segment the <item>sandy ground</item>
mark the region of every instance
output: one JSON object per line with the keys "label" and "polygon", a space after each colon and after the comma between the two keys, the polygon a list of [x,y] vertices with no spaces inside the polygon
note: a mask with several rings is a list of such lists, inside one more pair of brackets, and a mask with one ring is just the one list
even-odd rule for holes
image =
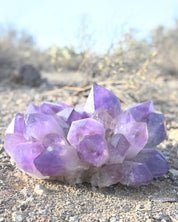
{"label": "sandy ground", "polygon": [[[0,84],[0,99],[1,103],[0,114],[0,222],[7,221],[51,221],[87,221],[109,222],[120,221],[145,221],[149,222],[154,221],[170,221],[174,222],[178,220],[177,188],[178,180],[178,164],[177,160],[178,140],[178,117],[177,112],[178,102],[177,98],[178,80],[174,79],[166,82],[161,79],[159,80],[156,94],[152,92],[146,95],[144,93],[142,100],[147,99],[148,95],[152,95],[157,110],[165,114],[166,125],[168,133],[168,138],[158,147],[169,161],[170,169],[167,174],[153,181],[151,184],[137,188],[131,188],[119,184],[106,188],[100,189],[90,186],[90,184],[81,184],[73,186],[67,185],[60,182],[54,181],[35,180],[23,173],[11,162],[9,157],[5,152],[3,147],[4,135],[5,130],[14,115],[18,112],[24,112],[29,103],[39,104],[43,101],[61,101],[73,105],[84,102],[89,91],[82,91],[76,92],[69,89],[65,89],[59,92],[58,87],[64,85],[73,77],[74,73],[63,73],[54,75],[44,74],[42,75],[50,80],[48,85],[43,84],[40,88],[34,88],[2,82]],[[131,90],[120,92],[116,86],[110,84],[109,88],[114,92],[120,93],[122,99],[127,101],[129,105],[134,104],[138,99]],[[78,82],[82,81],[82,77],[80,77]]]}

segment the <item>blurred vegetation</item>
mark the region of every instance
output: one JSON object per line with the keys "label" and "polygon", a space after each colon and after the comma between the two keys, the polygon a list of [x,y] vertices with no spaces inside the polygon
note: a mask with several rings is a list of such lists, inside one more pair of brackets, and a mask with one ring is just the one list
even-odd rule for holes
{"label": "blurred vegetation", "polygon": [[58,72],[65,70],[71,70],[75,71],[79,69],[78,68],[81,62],[83,57],[83,53],[77,54],[74,49],[74,48],[70,47],[72,48],[66,47],[60,48],[56,46],[52,46],[47,50],[47,54],[48,54],[50,58],[50,62],[51,66],[52,67],[54,71],[60,71]]}
{"label": "blurred vegetation", "polygon": [[139,40],[134,37],[134,30],[131,30],[124,35],[122,40],[112,44],[106,53],[101,55],[97,55],[91,52],[91,44],[88,40],[90,39],[89,35],[83,31],[80,39],[85,48],[78,53],[76,49],[72,47],[64,47],[52,46],[46,50],[40,50],[35,43],[34,38],[26,31],[19,31],[14,28],[0,28],[0,80],[4,78],[9,78],[17,72],[22,65],[27,64],[33,64],[39,71],[52,72],[61,72],[66,70],[79,71],[87,74],[87,77],[96,78],[97,81],[103,79],[103,75],[106,78],[111,77],[116,75],[119,76],[136,74],[141,76],[143,72],[148,73],[154,72],[156,76],[165,75],[169,78],[170,76],[178,77],[178,20],[175,21],[175,26],[169,29],[162,26],[158,27],[150,33],[150,37],[149,41],[143,40]]}
{"label": "blurred vegetation", "polygon": [[171,29],[166,29],[162,26],[158,27],[157,29],[153,30],[152,35],[152,44],[154,48],[158,51],[158,65],[164,75],[165,74],[167,73],[173,76],[177,76],[178,77],[178,33],[178,18],[175,23],[175,27]]}
{"label": "blurred vegetation", "polygon": [[36,67],[40,70],[43,69],[48,69],[50,65],[49,60],[49,56],[45,53],[42,52],[36,47],[34,39],[30,34],[25,31],[19,31],[14,28],[7,28],[5,29],[1,27],[0,34],[0,80],[3,78],[8,78],[18,71],[21,66],[27,63],[33,64]]}
{"label": "blurred vegetation", "polygon": [[123,75],[140,75],[144,73],[148,79],[153,73],[155,78],[163,75],[167,78],[174,77],[178,77],[178,21],[177,19],[173,28],[166,29],[163,25],[151,31],[149,41],[143,40],[139,40],[134,37],[134,30],[131,30],[125,34],[122,40],[112,45],[112,47],[103,55],[99,56],[95,56],[91,55],[86,62],[83,67],[83,71],[86,72],[87,71],[93,78],[101,76],[100,80],[102,80],[104,76],[113,78],[113,76],[117,75],[117,77],[123,77]]}

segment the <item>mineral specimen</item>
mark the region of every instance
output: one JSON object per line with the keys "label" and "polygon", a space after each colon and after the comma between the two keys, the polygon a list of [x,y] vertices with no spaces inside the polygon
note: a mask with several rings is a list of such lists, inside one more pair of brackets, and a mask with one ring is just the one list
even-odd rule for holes
{"label": "mineral specimen", "polygon": [[85,182],[89,182],[94,186],[103,187],[118,183],[130,186],[138,186],[148,184],[155,178],[161,176],[168,171],[168,164],[162,153],[154,148],[166,138],[166,133],[163,120],[163,115],[156,113],[152,101],[150,101],[132,106],[121,112],[120,101],[113,93],[101,86],[94,84],[90,92],[86,103],[75,107],[70,106],[60,102],[53,103],[49,102],[43,102],[40,107],[30,103],[24,114],[18,113],[12,121],[6,131],[4,146],[5,150],[15,162],[20,169],[35,178],[44,179],[57,179],[72,184]]}

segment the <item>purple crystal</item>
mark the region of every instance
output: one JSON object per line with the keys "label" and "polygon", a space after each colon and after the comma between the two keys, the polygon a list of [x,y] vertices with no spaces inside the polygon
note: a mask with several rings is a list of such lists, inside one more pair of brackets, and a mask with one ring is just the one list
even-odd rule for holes
{"label": "purple crystal", "polygon": [[91,114],[87,113],[84,108],[85,107],[85,103],[80,105],[79,105],[73,109],[75,110],[75,111],[80,114],[82,119],[91,117]]}
{"label": "purple crystal", "polygon": [[13,151],[18,144],[25,143],[26,141],[26,140],[23,135],[19,134],[6,134],[5,138],[4,147],[7,153],[11,156]]}
{"label": "purple crystal", "polygon": [[96,134],[103,135],[105,134],[105,130],[103,126],[95,120],[90,118],[86,118],[88,119],[77,120],[79,121],[74,121],[71,125],[70,129],[69,130],[67,138],[70,143],[74,146],[78,145],[85,136],[94,135]]}
{"label": "purple crystal", "polygon": [[44,137],[43,142],[42,141],[44,147],[47,148],[50,146],[57,144],[63,144],[63,145],[67,144],[66,139],[65,141],[64,137],[57,133],[50,133],[52,134],[48,134]]}
{"label": "purple crystal", "polygon": [[36,142],[29,142],[25,143],[22,143],[17,145],[14,149],[12,153],[12,156],[18,167],[24,171],[34,176],[40,176],[41,178],[41,175],[34,165],[34,160],[44,149],[44,148],[40,143]]}
{"label": "purple crystal", "polygon": [[62,135],[64,135],[64,133],[62,129],[56,119],[51,115],[40,114],[36,113],[37,114],[30,114],[25,117],[25,137],[28,139],[35,139],[41,141],[42,141],[45,136],[46,135],[52,133],[59,133]]}
{"label": "purple crystal", "polygon": [[134,118],[137,122],[145,122],[147,123],[148,133],[148,139],[147,143],[145,147],[152,148],[150,147],[154,147],[161,143],[166,137],[166,132],[164,124],[163,115],[161,114],[155,113],[155,111],[152,100],[147,102],[143,103],[132,106],[127,108],[127,111],[131,113]]}
{"label": "purple crystal", "polygon": [[43,151],[34,161],[34,163],[36,167],[42,175],[47,176],[64,176],[64,177],[70,173],[70,172],[75,173],[75,171],[78,171],[86,168],[86,165],[82,162],[80,160],[75,149],[68,144],[67,141],[56,134],[51,134],[44,138],[44,145],[47,146]]}
{"label": "purple crystal", "polygon": [[16,133],[23,134],[24,130],[24,115],[20,113],[18,113],[11,122],[6,131],[6,134],[11,134]]}
{"label": "purple crystal", "polygon": [[72,122],[78,120],[82,119],[82,114],[79,114],[81,113],[75,111],[74,108],[70,107],[72,108],[66,108],[56,114],[59,116],[67,123],[68,123],[70,126]]}
{"label": "purple crystal", "polygon": [[99,109],[103,109],[107,110],[109,114],[113,117],[117,116],[121,111],[120,104],[120,100],[111,92],[103,87],[96,84],[94,84],[90,92],[84,108],[86,112],[90,113],[94,113],[95,111]]}
{"label": "purple crystal", "polygon": [[110,156],[109,163],[122,163],[126,157],[128,151],[130,146],[130,144],[127,139],[126,139],[124,135],[120,134],[116,134],[112,136],[109,146],[109,154]]}
{"label": "purple crystal", "polygon": [[143,149],[137,156],[134,160],[135,161],[146,165],[150,171],[153,177],[157,177],[161,176],[168,171],[169,167],[167,162],[163,155],[158,150],[154,149]]}
{"label": "purple crystal", "polygon": [[141,185],[145,185],[151,182],[153,178],[152,174],[151,173],[145,164],[135,162],[131,161],[124,161],[124,162],[122,165],[122,169],[121,171],[122,177],[119,182],[123,184],[128,186],[132,186],[136,187]]}
{"label": "purple crystal", "polygon": [[131,113],[135,120],[139,122],[140,121],[141,121],[149,115],[150,113],[154,113],[155,111],[153,104],[153,102],[152,101],[148,101],[148,102],[137,104],[133,106],[128,107],[127,110],[128,111]]}
{"label": "purple crystal", "polygon": [[147,142],[148,136],[147,127],[146,123],[139,122],[135,122],[128,112],[126,111],[124,112],[118,116],[116,125],[115,126],[114,130],[115,134],[120,134],[124,135],[130,144],[130,146],[126,154],[126,159],[131,159],[135,157],[143,148]]}
{"label": "purple crystal", "polygon": [[125,127],[124,126],[131,123],[135,123],[136,122],[130,112],[126,111],[123,112],[114,119],[113,120],[112,124],[114,129],[116,127],[121,129]]}
{"label": "purple crystal", "polygon": [[[80,113],[84,113],[85,111],[84,107],[85,109],[85,103],[84,103],[82,104],[81,104],[75,107],[75,111],[79,112]],[[89,117],[89,116],[88,115],[88,117]]]}
{"label": "purple crystal", "polygon": [[58,145],[54,145],[47,147],[34,161],[35,167],[40,171],[42,175],[47,176],[56,176],[64,173],[64,165],[63,154],[65,151],[65,147]]}
{"label": "purple crystal", "polygon": [[109,114],[105,109],[100,109],[96,111],[91,117],[91,118],[95,119],[95,120],[103,125],[105,129],[107,129],[111,128],[112,118]]}
{"label": "purple crystal", "polygon": [[148,184],[154,178],[161,176],[168,171],[168,164],[162,153],[154,148],[167,137],[162,114],[155,113],[152,101],[142,103],[129,107],[123,112],[121,110],[120,101],[113,93],[101,86],[94,84],[85,103],[76,107],[73,107],[60,102],[43,102],[40,107],[30,103],[25,114],[18,113],[13,119],[6,131],[4,146],[6,151],[16,163],[19,168],[35,178],[44,179],[53,178],[72,184],[84,182],[90,182],[93,186],[104,187],[119,183],[129,186],[138,186]]}
{"label": "purple crystal", "polygon": [[161,114],[155,113],[151,113],[143,120],[147,123],[148,133],[148,139],[147,143],[145,147],[146,147],[150,148],[155,147],[163,141],[166,137],[166,130],[164,124],[163,115]]}
{"label": "purple crystal", "polygon": [[66,108],[70,107],[72,106],[69,106],[66,104],[59,102],[55,103],[49,102],[44,102],[42,103],[40,109],[41,107],[41,112],[45,114],[54,114],[61,111],[62,110]]}
{"label": "purple crystal", "polygon": [[122,165],[120,164],[112,164],[110,165],[106,165],[102,167],[95,173],[94,174],[91,178],[91,183],[93,186],[97,186],[101,188],[104,187],[105,187],[118,183],[122,177],[122,171],[121,173],[122,167]]}
{"label": "purple crystal", "polygon": [[[109,157],[107,145],[105,138],[104,139],[103,135],[96,134],[94,135],[85,136],[82,140],[77,146],[77,151],[80,158],[83,161],[98,167],[106,163],[107,162]],[[96,145],[97,143],[97,147]]]}
{"label": "purple crystal", "polygon": [[41,111],[40,107],[33,104],[29,104],[29,105],[26,110],[25,115],[35,113],[41,113]]}

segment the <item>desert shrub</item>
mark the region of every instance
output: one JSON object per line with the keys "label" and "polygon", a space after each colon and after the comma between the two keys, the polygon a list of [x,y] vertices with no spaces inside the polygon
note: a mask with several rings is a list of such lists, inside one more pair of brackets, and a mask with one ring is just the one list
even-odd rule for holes
{"label": "desert shrub", "polygon": [[178,20],[177,20],[174,27],[170,28],[158,27],[150,33],[149,40],[142,40],[135,38],[134,33],[132,30],[128,32],[123,36],[122,40],[114,44],[113,48],[104,54],[99,56],[93,54],[89,56],[85,64],[83,65],[82,70],[87,73],[88,77],[95,78],[96,76],[96,80],[101,80],[109,78],[113,78],[113,76],[117,76],[117,79],[121,79],[126,75],[132,76],[132,78],[144,72],[145,78],[156,77],[163,74],[165,78],[170,77],[174,77],[178,76]]}
{"label": "desert shrub", "polygon": [[1,28],[0,41],[0,81],[4,78],[9,78],[20,69],[21,66],[27,63],[29,64],[33,64],[36,68],[40,70],[43,69],[48,69],[50,68],[49,57],[46,53],[38,49],[33,38],[28,32],[24,31],[19,31],[14,28],[11,28],[13,27],[5,29]]}
{"label": "desert shrub", "polygon": [[81,69],[93,78],[98,77],[96,78],[101,80],[106,77],[107,78],[111,77],[111,78],[116,75],[119,78],[123,77],[123,75],[128,74],[130,75],[136,73],[143,65],[153,52],[153,50],[148,43],[144,40],[139,40],[135,38],[132,32],[127,32],[129,33],[126,33],[122,40],[123,41],[119,41],[113,45],[113,48],[109,50],[104,54],[100,55],[96,55],[89,53],[88,54],[88,59]]}
{"label": "desert shrub", "polygon": [[170,28],[166,28],[162,26],[157,27],[156,29],[152,31],[152,46],[156,48],[158,52],[158,56],[157,65],[160,70],[160,74],[170,76],[177,76],[178,78],[178,62],[177,64],[178,58],[178,20],[176,20],[175,25],[174,27]]}
{"label": "desert shrub", "polygon": [[54,45],[49,48],[47,52],[50,57],[50,61],[52,65],[54,71],[63,71],[67,70],[72,71],[70,70],[74,71],[78,70],[79,66],[82,61],[83,56],[82,53],[76,53],[73,47],[64,47],[60,48],[60,47]]}

